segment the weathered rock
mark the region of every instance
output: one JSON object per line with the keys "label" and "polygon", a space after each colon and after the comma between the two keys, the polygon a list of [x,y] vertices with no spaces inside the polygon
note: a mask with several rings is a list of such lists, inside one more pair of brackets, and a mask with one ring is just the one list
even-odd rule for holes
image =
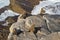
{"label": "weathered rock", "polygon": [[42,40],[60,40],[60,32],[57,33],[56,31],[55,33],[51,33],[51,34],[46,36],[46,37],[39,39]]}
{"label": "weathered rock", "polygon": [[50,34],[50,33],[49,29],[42,28],[39,30],[47,35]]}
{"label": "weathered rock", "polygon": [[9,29],[12,24],[13,23],[17,21],[18,16],[13,16],[15,17],[7,17],[4,21],[0,21],[0,40],[7,40],[7,38],[9,34]]}
{"label": "weathered rock", "polygon": [[27,28],[28,25],[28,30],[30,28],[32,24],[36,25],[33,27],[41,27],[39,28],[43,27],[41,28],[47,28],[46,25],[45,20],[41,17],[43,16],[38,15],[36,16],[31,16],[26,18],[26,23],[25,23]]}
{"label": "weathered rock", "polygon": [[37,40],[35,35],[33,34],[35,33],[29,32],[24,32],[18,35],[19,36],[14,36],[15,38],[15,40]]}
{"label": "weathered rock", "polygon": [[22,20],[26,20],[23,18],[27,15],[21,15],[23,14],[19,15],[18,20],[17,18],[17,22],[20,22]]}
{"label": "weathered rock", "polygon": [[4,29],[1,30],[0,28],[0,40],[7,40],[7,39],[9,32],[8,30],[2,30]]}
{"label": "weathered rock", "polygon": [[60,31],[60,15],[45,15],[44,17],[47,23],[48,28],[51,32],[55,32]]}
{"label": "weathered rock", "polygon": [[1,14],[2,13],[6,10],[10,8],[7,6],[6,6],[0,9],[0,16]]}
{"label": "weathered rock", "polygon": [[41,28],[41,29],[37,31],[36,35],[38,40],[42,39],[41,38],[46,36],[50,34],[50,33],[47,29]]}
{"label": "weathered rock", "polygon": [[10,0],[10,9],[21,14],[23,14],[27,12],[28,13],[30,13],[32,11],[33,7],[39,3],[39,1],[43,1],[41,0]]}
{"label": "weathered rock", "polygon": [[15,22],[17,21],[18,16],[15,16],[11,17],[7,17],[4,21],[0,21],[0,25],[9,27],[10,26]]}
{"label": "weathered rock", "polygon": [[26,31],[25,28],[25,21],[23,20],[19,21],[21,22],[16,22],[11,25],[10,29],[10,33],[13,33],[14,31],[14,29],[19,30]]}
{"label": "weathered rock", "polygon": [[20,29],[22,31],[26,31],[25,24],[25,20],[21,19],[23,20],[20,20],[20,22],[16,22],[12,24],[10,28],[10,32],[8,36],[8,40],[11,40],[14,34],[16,35],[20,33]]}
{"label": "weathered rock", "polygon": [[46,35],[44,32],[38,31],[36,34],[37,39],[39,40],[43,37],[47,36]]}

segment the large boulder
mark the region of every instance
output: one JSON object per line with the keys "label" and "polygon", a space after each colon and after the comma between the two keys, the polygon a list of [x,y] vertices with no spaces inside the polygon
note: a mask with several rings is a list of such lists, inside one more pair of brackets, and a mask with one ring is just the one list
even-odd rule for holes
{"label": "large boulder", "polygon": [[38,27],[43,28],[47,28],[47,26],[44,19],[43,19],[41,15],[36,15],[38,16],[31,16],[26,18],[26,23],[25,23],[27,28],[27,26],[30,27],[31,27],[32,24],[34,24],[36,28],[37,27],[40,28]]}
{"label": "large boulder", "polygon": [[[46,30],[44,29],[48,30],[49,33],[49,30],[47,26],[45,21],[41,15],[36,15],[38,16],[30,16],[25,19],[25,27],[27,30],[31,30],[31,31],[35,30],[35,32],[33,33],[35,33],[39,30],[43,30],[44,32],[47,32],[45,31],[44,30]],[[20,22],[21,19],[19,15],[17,22]]]}
{"label": "large boulder", "polygon": [[60,31],[60,15],[45,15],[44,18],[46,21],[48,29],[52,32],[56,32]]}
{"label": "large boulder", "polygon": [[10,9],[21,14],[22,12],[22,14],[28,12],[26,13],[30,13],[32,11],[33,7],[39,3],[39,1],[43,1],[41,0],[10,0]]}

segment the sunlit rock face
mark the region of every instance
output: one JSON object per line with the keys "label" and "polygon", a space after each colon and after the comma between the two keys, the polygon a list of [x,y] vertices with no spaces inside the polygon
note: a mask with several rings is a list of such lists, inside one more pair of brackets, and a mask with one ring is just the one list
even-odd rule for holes
{"label": "sunlit rock face", "polygon": [[31,16],[26,18],[26,24],[29,26],[33,24],[35,24],[35,27],[45,27],[46,25],[44,19],[39,15],[37,16]]}

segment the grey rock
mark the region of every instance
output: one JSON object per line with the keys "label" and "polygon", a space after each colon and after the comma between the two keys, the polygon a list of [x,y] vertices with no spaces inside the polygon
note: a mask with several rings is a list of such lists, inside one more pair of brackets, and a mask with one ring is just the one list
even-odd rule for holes
{"label": "grey rock", "polygon": [[25,25],[25,21],[24,20],[20,20],[20,22],[16,22],[11,25],[10,29],[11,33],[14,29],[25,31],[26,31]]}
{"label": "grey rock", "polygon": [[32,25],[33,23],[35,26],[36,27],[42,27],[46,28],[46,24],[44,18],[43,20],[42,16],[38,15],[36,16],[31,16],[26,18],[26,23],[24,23],[28,26]]}
{"label": "grey rock", "polygon": [[38,40],[39,40],[44,37],[50,34],[50,33],[47,29],[41,28],[41,30],[38,30],[38,32],[36,34]]}
{"label": "grey rock", "polygon": [[41,38],[46,36],[46,34],[44,32],[38,31],[36,34],[38,40],[42,39]]}
{"label": "grey rock", "polygon": [[22,14],[28,12],[26,13],[30,13],[32,11],[33,7],[39,3],[39,1],[43,1],[41,0],[10,0],[10,6],[9,6],[11,10],[12,10],[21,14],[22,12]]}
{"label": "grey rock", "polygon": [[15,40],[37,40],[35,35],[31,32],[24,32],[18,35],[19,36],[14,36],[15,38]]}
{"label": "grey rock", "polygon": [[53,33],[52,33],[43,38],[39,39],[42,40],[60,40],[60,32],[57,33],[57,32]]}
{"label": "grey rock", "polygon": [[45,15],[44,17],[47,23],[48,28],[51,32],[55,32],[60,31],[60,15]]}

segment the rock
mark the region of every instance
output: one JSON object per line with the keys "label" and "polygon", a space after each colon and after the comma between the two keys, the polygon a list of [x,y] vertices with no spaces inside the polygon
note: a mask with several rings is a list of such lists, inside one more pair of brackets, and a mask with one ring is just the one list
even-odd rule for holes
{"label": "rock", "polygon": [[32,24],[34,24],[36,28],[37,27],[41,27],[39,28],[43,27],[41,28],[47,28],[46,25],[45,20],[41,17],[43,16],[38,15],[36,16],[31,16],[26,18],[26,23],[25,23],[27,28],[27,25],[29,30],[29,26],[30,28]]}
{"label": "rock", "polygon": [[15,17],[7,17],[4,21],[0,21],[0,40],[7,40],[7,38],[9,34],[9,29],[11,25],[17,21],[18,16],[13,16]]}
{"label": "rock", "polygon": [[10,8],[7,6],[6,6],[0,9],[0,16],[1,14],[2,13],[6,10]]}
{"label": "rock", "polygon": [[39,40],[44,37],[50,34],[50,33],[47,29],[41,28],[41,29],[37,31],[36,35],[38,40]]}
{"label": "rock", "polygon": [[25,26],[25,21],[24,20],[20,20],[20,22],[16,22],[12,24],[9,30],[10,32],[8,36],[8,40],[11,40],[13,36],[13,35],[17,35],[22,31],[26,31]]}
{"label": "rock", "polygon": [[39,39],[42,40],[60,40],[60,32],[57,33],[57,32],[53,33],[52,33],[43,38]]}
{"label": "rock", "polygon": [[18,35],[19,36],[14,36],[15,38],[15,40],[37,40],[35,35],[31,32],[24,32]]}
{"label": "rock", "polygon": [[44,17],[46,20],[48,28],[51,32],[56,32],[60,31],[60,15],[45,15]]}
{"label": "rock", "polygon": [[46,35],[44,32],[38,31],[36,34],[37,39],[39,40],[43,37],[47,36]]}
{"label": "rock", "polygon": [[0,25],[10,27],[13,23],[17,21],[18,16],[14,16],[12,17],[7,17],[4,21],[0,22]]}
{"label": "rock", "polygon": [[4,21],[0,21],[0,29],[4,29],[8,30],[11,25],[17,21],[18,16],[13,16],[15,17],[7,17]]}
{"label": "rock", "polygon": [[33,7],[39,3],[39,1],[43,1],[41,0],[10,0],[10,9],[16,12],[21,14],[25,14],[26,12],[29,13],[32,11]]}
{"label": "rock", "polygon": [[45,35],[51,34],[50,33],[50,31],[48,29],[42,28],[39,30],[44,33],[45,33]]}
{"label": "rock", "polygon": [[25,21],[23,20],[19,21],[21,22],[16,22],[11,25],[10,29],[10,33],[13,33],[14,31],[14,29],[19,30],[26,31],[25,25]]}
{"label": "rock", "polygon": [[8,17],[4,20],[7,22],[9,23],[7,24],[13,24],[11,23],[17,22],[18,16],[14,16],[12,17]]}
{"label": "rock", "polygon": [[23,19],[27,19],[25,18],[33,15],[26,13],[28,14],[20,14],[17,20]]}

